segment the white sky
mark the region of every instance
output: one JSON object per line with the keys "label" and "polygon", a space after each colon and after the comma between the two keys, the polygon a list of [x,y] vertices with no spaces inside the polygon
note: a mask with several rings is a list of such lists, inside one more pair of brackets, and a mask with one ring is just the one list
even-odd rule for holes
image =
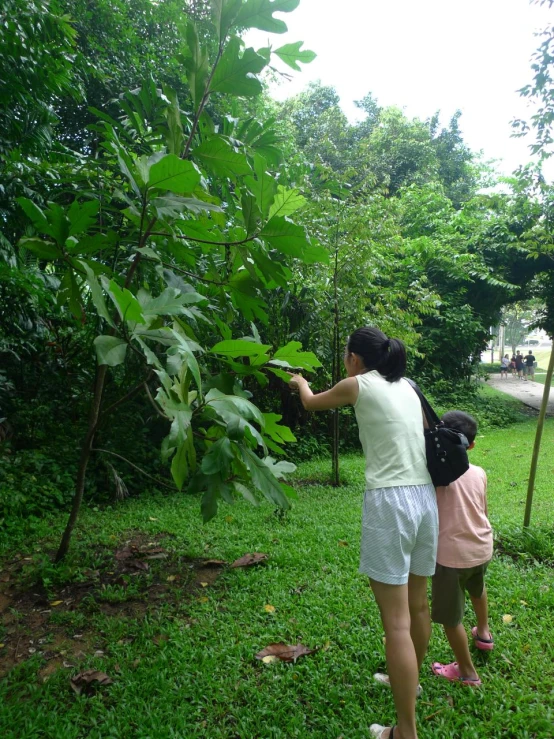
{"label": "white sky", "polygon": [[[245,37],[246,44],[257,48],[267,45],[269,37],[274,48],[293,41],[304,41],[304,47],[318,53],[317,59],[295,75],[293,80],[272,88],[272,94],[279,100],[298,93],[311,81],[317,79],[336,88],[344,111],[352,121],[359,113],[352,102],[371,91],[381,106],[397,105],[410,117],[428,118],[440,109],[442,122],[446,123],[458,107],[462,112],[460,126],[467,144],[475,151],[483,150],[486,159],[498,159],[497,170],[505,175],[529,161],[528,140],[511,138],[510,120],[526,116],[526,104],[516,91],[532,80],[530,58],[540,41],[533,34],[553,20],[554,13],[523,0],[301,0],[299,8],[290,14],[278,14],[288,25],[289,33],[279,36],[251,30]],[[551,159],[545,172],[550,180],[554,178],[554,163]]]}

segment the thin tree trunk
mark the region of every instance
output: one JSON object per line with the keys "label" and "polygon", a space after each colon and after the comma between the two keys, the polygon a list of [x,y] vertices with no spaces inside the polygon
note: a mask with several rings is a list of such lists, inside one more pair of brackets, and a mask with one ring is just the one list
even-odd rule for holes
{"label": "thin tree trunk", "polygon": [[92,446],[99,418],[107,370],[107,365],[97,365],[94,393],[90,411],[88,429],[82,446],[76,482],[76,489],[71,511],[55,560],[56,563],[60,562],[67,554],[74,526],[77,520],[84,492],[86,472],[90,458]]}
{"label": "thin tree trunk", "polygon": [[524,520],[523,524],[524,528],[528,527],[530,523],[532,505],[536,474],[543,430],[545,417],[549,399],[554,368],[554,343],[553,345],[546,376],[543,395],[537,426],[533,452],[530,471]]}
{"label": "thin tree trunk", "polygon": [[[339,312],[338,297],[338,243],[335,249],[334,282],[334,312],[333,335],[332,350],[333,354],[332,377],[333,386],[340,380]],[[332,458],[332,485],[336,487],[340,486],[339,457],[339,408],[333,409]]]}
{"label": "thin tree trunk", "polygon": [[[58,564],[67,554],[73,530],[78,517],[83,498],[88,464],[90,460],[91,452],[99,421],[108,366],[97,364],[95,378],[94,393],[89,415],[89,425],[82,446],[77,474],[75,494],[70,515],[54,561]],[[123,286],[128,289],[132,281],[142,255],[137,252],[130,266]],[[155,218],[147,228],[145,234],[141,234],[138,246],[143,246],[155,222]],[[120,317],[117,312],[113,319],[116,327],[120,321]],[[111,329],[111,335],[115,335],[115,329]]]}

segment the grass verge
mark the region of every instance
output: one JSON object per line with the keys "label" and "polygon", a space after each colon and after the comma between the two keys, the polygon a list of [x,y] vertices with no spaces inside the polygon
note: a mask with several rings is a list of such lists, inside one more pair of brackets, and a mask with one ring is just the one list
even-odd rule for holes
{"label": "grass verge", "polygon": [[[199,499],[177,495],[132,499],[114,508],[84,512],[71,556],[60,571],[45,565],[45,554],[56,543],[64,522],[59,516],[44,521],[31,539],[15,541],[5,551],[5,564],[19,563],[13,572],[13,582],[2,577],[4,603],[41,573],[39,587],[25,589],[32,601],[24,614],[9,606],[3,609],[0,656],[19,650],[26,658],[10,670],[0,685],[0,721],[4,739],[47,737],[58,739],[170,739],[287,739],[291,737],[366,739],[370,722],[390,723],[395,715],[391,693],[371,680],[375,671],[384,669],[384,651],[378,613],[364,577],[357,574],[364,461],[357,454],[342,460],[343,487],[329,488],[330,463],[316,460],[300,466],[295,483],[299,498],[290,514],[278,517],[267,504],[254,509],[243,502],[223,509],[217,519],[204,527],[199,520]],[[423,697],[418,703],[420,737],[475,739],[552,739],[554,722],[554,571],[537,557],[522,557],[506,549],[505,538],[521,524],[535,423],[529,420],[507,429],[490,429],[480,434],[471,460],[488,470],[490,515],[503,547],[490,566],[487,583],[496,651],[475,658],[484,686],[478,691],[431,676],[430,661],[451,659],[440,629],[434,628],[430,651],[422,672]],[[552,529],[554,505],[551,492],[554,421],[547,419],[532,519],[533,531]],[[262,552],[270,555],[266,563],[245,570],[222,567],[212,579],[187,576],[201,557],[231,561],[247,552]],[[301,643],[318,650],[294,664],[264,664],[253,657],[269,643]],[[69,678],[88,668],[105,672],[114,682],[84,696],[72,692]],[[118,566],[132,558],[142,562],[153,553],[168,556],[149,560],[149,569]],[[524,553],[528,543],[517,542],[514,549]],[[80,582],[88,597],[75,597]],[[122,577],[127,587],[105,579]],[[38,639],[36,626],[41,618],[44,629]],[[133,556],[116,556],[127,548]]]}

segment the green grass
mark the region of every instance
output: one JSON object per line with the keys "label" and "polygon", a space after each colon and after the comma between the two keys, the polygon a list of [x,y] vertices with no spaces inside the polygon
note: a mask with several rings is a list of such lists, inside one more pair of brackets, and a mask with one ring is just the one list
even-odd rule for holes
{"label": "green grass", "polygon": [[[85,657],[72,668],[61,668],[44,682],[37,674],[45,664],[36,654],[11,671],[0,687],[0,722],[3,739],[82,739],[194,739],[288,739],[292,737],[366,739],[370,722],[390,723],[395,716],[391,693],[372,681],[372,673],[385,668],[382,632],[376,607],[364,577],[357,574],[364,461],[355,454],[342,461],[342,474],[347,484],[337,490],[327,486],[330,463],[317,460],[301,465],[295,480],[299,498],[290,514],[280,519],[267,504],[254,509],[245,503],[223,508],[217,519],[205,526],[200,523],[198,499],[182,495],[150,496],[128,501],[110,510],[84,511],[66,570],[94,565],[97,545],[112,545],[130,531],[141,530],[154,540],[162,531],[174,535],[166,544],[175,554],[231,560],[249,551],[266,552],[270,558],[265,565],[243,570],[224,570],[216,582],[197,593],[184,594],[178,607],[160,606],[141,618],[106,616],[91,604],[81,607],[95,636]],[[484,685],[478,691],[437,679],[430,673],[431,660],[450,660],[449,650],[439,628],[434,627],[430,650],[422,672],[423,698],[417,703],[420,737],[471,739],[552,739],[554,722],[554,592],[552,568],[517,558],[522,544],[515,545],[514,557],[495,556],[487,577],[495,652],[475,658]],[[497,532],[507,534],[521,524],[535,421],[529,420],[506,429],[486,431],[479,436],[471,461],[484,466],[488,473],[490,517]],[[546,423],[532,522],[541,532],[554,525],[554,501],[552,494],[554,419]],[[292,664],[265,665],[253,658],[258,651],[273,641],[299,642],[321,650]],[[65,521],[54,517],[41,523],[33,538],[6,545],[6,551],[41,556],[36,550],[55,542]],[[115,680],[91,697],[76,696],[70,689],[69,677],[86,668],[102,669]],[[67,628],[68,638],[84,625],[81,611],[53,611],[51,619]],[[106,598],[118,600],[122,594],[113,590]],[[263,610],[268,603],[276,608],[272,615]],[[514,617],[510,624],[503,623],[505,613]]]}

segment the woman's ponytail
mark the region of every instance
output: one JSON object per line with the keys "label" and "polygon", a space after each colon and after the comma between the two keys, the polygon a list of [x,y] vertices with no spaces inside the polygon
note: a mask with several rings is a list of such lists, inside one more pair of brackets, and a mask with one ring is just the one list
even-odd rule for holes
{"label": "woman's ponytail", "polygon": [[377,370],[390,382],[395,382],[405,375],[406,365],[406,352],[403,342],[397,339],[390,339],[379,329],[372,327],[362,327],[353,332],[349,338],[347,346],[348,352],[357,354],[361,357],[367,370]]}
{"label": "woman's ponytail", "polygon": [[400,379],[404,376],[406,369],[406,351],[403,342],[397,339],[388,339],[388,349],[385,349],[385,355],[381,364],[377,368],[380,373],[390,382],[394,382]]}

